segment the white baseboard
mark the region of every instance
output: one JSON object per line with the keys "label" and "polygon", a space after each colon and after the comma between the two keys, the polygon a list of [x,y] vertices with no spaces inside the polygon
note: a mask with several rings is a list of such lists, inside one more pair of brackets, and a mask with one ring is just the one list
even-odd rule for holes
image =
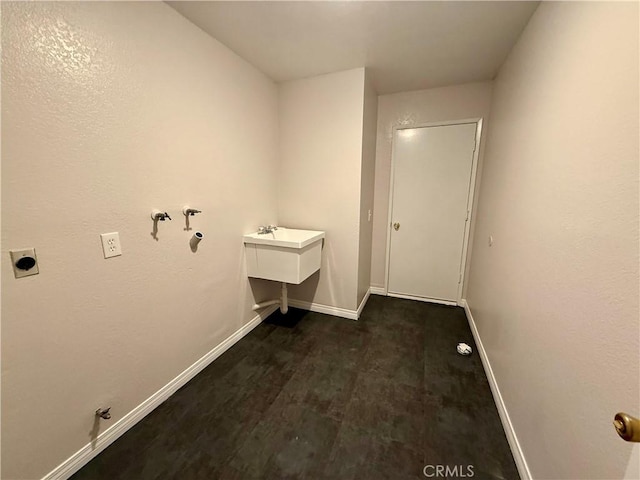
{"label": "white baseboard", "polygon": [[336,316],[353,320],[358,320],[362,311],[364,308],[371,294],[371,288],[369,288],[366,293],[357,310],[352,310],[310,302],[302,301],[293,299],[289,299],[288,304],[292,307],[310,311],[320,313]]}
{"label": "white baseboard", "polygon": [[288,304],[292,307],[310,311],[320,313],[336,316],[353,320],[358,320],[358,310],[351,310],[309,302],[291,299],[289,299]]}
{"label": "white baseboard", "polygon": [[387,296],[391,297],[411,300],[423,302],[428,303],[432,303],[441,305],[456,306],[459,304],[454,301],[443,300],[430,298],[426,297],[421,297],[409,295],[388,292]]}
{"label": "white baseboard", "polygon": [[365,294],[357,310],[357,314],[356,319],[360,319],[359,318],[371,294],[371,287],[369,287],[369,288]]}
{"label": "white baseboard", "polygon": [[370,293],[372,294],[386,296],[387,294],[386,289],[383,287],[371,286],[370,289]]}
{"label": "white baseboard", "polygon": [[371,286],[369,290],[371,294],[413,300],[422,302],[439,304],[452,306],[461,305],[463,304],[453,301],[442,300],[416,296],[394,293],[390,293],[383,287]]}
{"label": "white baseboard", "polygon": [[505,433],[520,476],[522,480],[531,480],[532,476],[511,421],[489,361],[467,301],[462,298],[460,304],[464,309],[484,368]]}
{"label": "white baseboard", "polygon": [[45,476],[42,480],[67,479],[79,470],[116,440],[188,382],[212,362],[247,334],[278,308],[277,304],[273,305],[254,317],[251,321],[239,329],[181,373],[167,384],[127,414],[108,429],[99,435],[94,447],[89,443]]}

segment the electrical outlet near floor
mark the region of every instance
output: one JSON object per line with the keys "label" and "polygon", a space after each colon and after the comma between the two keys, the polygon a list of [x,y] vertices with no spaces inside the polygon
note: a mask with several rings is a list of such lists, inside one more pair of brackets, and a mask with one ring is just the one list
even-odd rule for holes
{"label": "electrical outlet near floor", "polygon": [[110,233],[106,233],[100,235],[102,243],[103,251],[105,259],[113,257],[122,255],[121,245],[118,232],[114,232]]}

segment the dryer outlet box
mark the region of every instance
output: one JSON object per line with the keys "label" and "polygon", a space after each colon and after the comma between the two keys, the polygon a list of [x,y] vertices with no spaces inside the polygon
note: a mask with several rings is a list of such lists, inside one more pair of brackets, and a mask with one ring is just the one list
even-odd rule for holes
{"label": "dryer outlet box", "polygon": [[35,248],[27,248],[29,249],[10,250],[10,254],[15,278],[20,278],[38,274],[39,272]]}

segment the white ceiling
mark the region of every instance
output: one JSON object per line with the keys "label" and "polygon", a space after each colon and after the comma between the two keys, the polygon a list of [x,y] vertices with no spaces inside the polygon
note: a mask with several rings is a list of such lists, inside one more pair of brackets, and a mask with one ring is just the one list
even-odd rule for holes
{"label": "white ceiling", "polygon": [[169,5],[277,82],[302,78],[364,66],[370,67],[378,94],[406,91],[492,79],[497,72],[537,6],[539,2],[373,1],[303,1],[289,2],[267,1],[170,1]]}

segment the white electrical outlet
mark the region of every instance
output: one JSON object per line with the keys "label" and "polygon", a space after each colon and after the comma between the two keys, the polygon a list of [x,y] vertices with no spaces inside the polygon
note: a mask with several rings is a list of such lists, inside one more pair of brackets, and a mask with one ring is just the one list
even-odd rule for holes
{"label": "white electrical outlet", "polygon": [[122,252],[118,232],[114,232],[110,233],[106,233],[100,235],[102,243],[103,251],[105,259],[113,257],[122,255]]}

